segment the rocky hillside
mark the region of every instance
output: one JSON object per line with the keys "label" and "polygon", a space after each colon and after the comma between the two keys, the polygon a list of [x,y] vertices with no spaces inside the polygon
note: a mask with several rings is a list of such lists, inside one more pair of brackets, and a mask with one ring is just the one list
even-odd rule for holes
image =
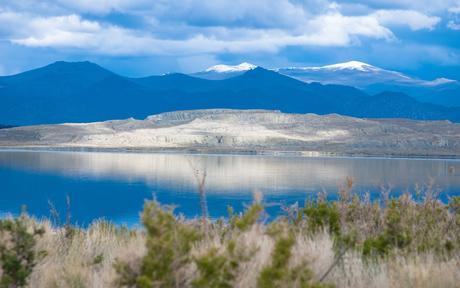
{"label": "rocky hillside", "polygon": [[143,120],[132,119],[91,123],[30,126],[0,130],[0,146],[5,147],[95,148],[100,149],[180,150],[187,151],[195,150],[203,152],[280,151],[294,151],[305,152],[309,151],[354,154],[393,155],[432,155],[460,156],[460,125],[445,121],[421,121],[394,119],[362,119],[332,114],[323,116],[312,114],[286,114],[278,111],[258,110],[238,110],[212,109],[171,112],[151,116]]}

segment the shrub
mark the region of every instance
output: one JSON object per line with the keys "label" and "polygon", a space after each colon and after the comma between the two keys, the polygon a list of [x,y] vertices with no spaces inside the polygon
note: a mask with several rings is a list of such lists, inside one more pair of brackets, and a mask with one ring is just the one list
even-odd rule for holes
{"label": "shrub", "polygon": [[327,202],[309,202],[306,206],[303,211],[307,217],[308,225],[308,229],[313,233],[321,232],[322,230],[327,229],[329,233],[335,236],[339,236],[341,232],[340,215],[339,211],[335,203]]}
{"label": "shrub", "polygon": [[204,255],[200,257],[195,260],[197,267],[199,275],[192,283],[192,287],[210,287],[229,288],[233,287],[236,271],[238,267],[238,261],[233,260],[229,257],[222,253],[219,253],[217,249],[212,248]]}
{"label": "shrub", "polygon": [[411,234],[407,226],[403,225],[403,218],[407,217],[406,213],[407,211],[404,206],[402,201],[396,200],[391,200],[385,212],[384,230],[377,236],[367,239],[363,244],[363,254],[366,255],[376,254],[383,255],[388,254],[389,250],[393,248],[403,249],[411,244],[412,239]]}
{"label": "shrub", "polygon": [[44,251],[37,252],[35,248],[37,240],[44,233],[43,229],[35,225],[32,221],[29,221],[24,211],[19,218],[11,219],[4,219],[0,220],[0,258],[1,270],[0,287],[23,287],[27,285],[28,278],[40,257],[46,255]]}
{"label": "shrub", "polygon": [[458,197],[453,197],[450,199],[448,207],[451,212],[454,216],[453,222],[455,222],[451,224],[454,225],[460,226],[460,196],[456,196]]}
{"label": "shrub", "polygon": [[145,203],[142,219],[147,235],[146,243],[147,253],[142,260],[141,268],[138,274],[129,268],[129,266],[118,261],[115,267],[120,276],[116,284],[122,286],[124,285],[129,286],[135,285],[139,287],[177,287],[183,284],[178,276],[179,270],[191,261],[189,253],[193,244],[201,238],[198,230],[177,220],[174,216],[171,209],[160,206],[156,201]]}
{"label": "shrub", "polygon": [[365,256],[387,256],[390,252],[407,253],[433,252],[438,256],[448,256],[460,248],[460,197],[451,197],[448,203],[441,203],[437,197],[433,197],[433,192],[428,188],[423,190],[426,195],[418,193],[415,201],[408,192],[396,198],[391,199],[388,194],[382,196],[384,203],[371,202],[368,194],[361,198],[356,194],[352,194],[349,189],[342,191],[338,201],[325,202],[325,196],[316,200],[307,201],[304,208],[300,208],[298,214],[294,211],[288,210],[288,219],[296,219],[290,222],[292,228],[305,230],[311,235],[326,231],[333,236],[336,253],[341,254],[345,251],[352,248],[359,250]]}
{"label": "shrub", "polygon": [[255,251],[238,244],[239,237],[253,226],[259,218],[264,209],[262,204],[258,203],[254,203],[240,216],[234,215],[231,207],[228,208],[229,212],[230,232],[222,239],[226,248],[219,252],[216,248],[211,248],[207,253],[202,256],[195,259],[198,272],[198,276],[192,283],[194,287],[234,287],[234,282],[239,271],[241,264],[249,260]]}
{"label": "shrub", "polygon": [[[455,199],[452,199],[447,205],[442,203],[435,199],[429,199],[422,202],[416,202],[411,199],[409,195],[402,195],[401,197],[394,199],[388,201],[385,208],[381,208],[382,220],[381,227],[374,227],[375,233],[367,238],[363,243],[363,255],[367,256],[372,255],[386,256],[392,251],[396,250],[403,253],[434,252],[439,255],[447,254],[459,248],[459,226],[455,219],[455,215],[452,207],[455,206]],[[449,212],[449,208],[453,213]]]}
{"label": "shrub", "polygon": [[289,261],[291,254],[291,249],[295,243],[294,237],[290,236],[285,237],[281,237],[275,244],[274,249],[272,253],[272,263],[268,266],[263,269],[260,274],[258,280],[258,287],[262,288],[281,287],[285,281],[283,281],[283,278],[287,278],[288,266]]}
{"label": "shrub", "polygon": [[229,214],[231,227],[239,229],[241,231],[245,231],[255,224],[256,222],[260,217],[262,210],[263,212],[263,207],[261,204],[255,203],[249,207],[242,216],[238,216],[234,215],[232,211],[233,211],[232,208],[229,208]]}
{"label": "shrub", "polygon": [[295,239],[294,234],[288,232],[288,235],[279,236],[275,244],[272,254],[272,259],[271,264],[263,269],[259,275],[257,285],[260,288],[292,287],[311,288],[319,288],[332,287],[332,286],[314,281],[312,277],[312,273],[308,267],[307,263],[293,267],[289,265],[292,247],[295,245]]}
{"label": "shrub", "polygon": [[[332,236],[336,258],[323,273],[321,279],[336,279],[333,271],[338,270],[344,271],[347,262],[343,256],[352,257],[359,255],[365,259],[358,260],[367,265],[380,265],[381,262],[388,263],[397,258],[411,259],[412,256],[425,255],[435,256],[436,261],[449,261],[457,258],[460,245],[460,198],[452,197],[447,204],[438,201],[436,197],[424,197],[419,194],[415,200],[407,194],[391,199],[387,193],[383,201],[371,201],[369,195],[362,197],[351,193],[352,182],[349,182],[337,201],[325,201],[325,198],[307,202],[303,208],[296,205],[286,208],[287,217],[279,217],[267,225],[263,224],[253,227],[263,216],[264,208],[260,201],[256,202],[240,215],[235,215],[230,207],[228,222],[222,221],[210,222],[205,234],[201,233],[200,221],[182,221],[173,215],[172,210],[153,202],[146,203],[142,217],[146,230],[146,243],[147,253],[142,259],[131,266],[119,261],[115,265],[118,275],[118,285],[142,287],[233,287],[238,285],[251,283],[261,288],[272,287],[329,287],[329,285],[316,281],[310,267],[310,259],[293,258],[291,254],[299,236],[316,238],[316,234],[326,233]],[[263,267],[253,261],[252,257],[259,257],[267,252],[259,253],[259,249],[267,249],[270,237],[274,240],[270,263]],[[242,267],[258,267],[252,275]],[[257,246],[258,237],[264,237],[264,245]],[[200,244],[205,250],[193,249],[194,244]]]}

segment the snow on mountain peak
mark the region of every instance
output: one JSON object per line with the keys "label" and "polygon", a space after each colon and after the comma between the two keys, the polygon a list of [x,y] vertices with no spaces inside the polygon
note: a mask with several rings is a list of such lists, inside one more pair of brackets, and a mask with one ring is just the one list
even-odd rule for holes
{"label": "snow on mountain peak", "polygon": [[455,83],[458,81],[446,78],[437,78],[437,79],[430,81],[425,82],[424,85],[427,86],[438,86],[446,84]]}
{"label": "snow on mountain peak", "polygon": [[327,65],[322,67],[317,67],[322,69],[339,70],[350,70],[369,71],[376,70],[380,69],[376,67],[366,63],[358,61],[350,61],[348,62],[335,64],[331,65]]}
{"label": "snow on mountain peak", "polygon": [[250,63],[245,62],[241,63],[241,64],[233,66],[229,65],[224,65],[222,64],[213,66],[205,70],[207,72],[230,73],[228,72],[239,72],[251,70],[255,69],[257,66]]}
{"label": "snow on mountain peak", "polygon": [[294,70],[317,71],[331,71],[352,70],[364,72],[381,71],[382,69],[366,63],[358,61],[350,61],[348,62],[347,62],[335,64],[323,66],[311,67],[291,67],[287,68],[277,69],[277,71],[282,70]]}

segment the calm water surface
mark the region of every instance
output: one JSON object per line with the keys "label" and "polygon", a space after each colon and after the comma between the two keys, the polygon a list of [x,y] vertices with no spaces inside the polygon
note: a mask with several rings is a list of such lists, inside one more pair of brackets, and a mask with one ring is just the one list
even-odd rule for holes
{"label": "calm water surface", "polygon": [[214,218],[227,215],[227,206],[231,205],[239,212],[252,201],[253,191],[262,191],[270,216],[280,214],[279,203],[290,204],[297,202],[302,203],[310,195],[323,190],[327,191],[331,198],[335,197],[339,186],[343,184],[347,176],[352,177],[355,183],[354,191],[362,194],[369,192],[374,197],[378,197],[381,187],[391,187],[393,196],[405,191],[415,191],[415,185],[423,186],[433,181],[436,189],[442,190],[441,199],[446,200],[449,196],[460,195],[460,161],[452,160],[357,158],[319,158],[212,155],[145,154],[125,153],[0,151],[0,215],[19,214],[22,205],[26,205],[29,212],[37,217],[50,217],[50,203],[55,206],[63,219],[66,212],[66,194],[71,198],[71,221],[83,226],[98,218],[104,218],[120,224],[132,225],[138,222],[144,200],[154,197],[162,203],[177,205],[176,211],[188,217],[200,216],[200,196],[196,186],[206,170],[206,198],[210,216]]}

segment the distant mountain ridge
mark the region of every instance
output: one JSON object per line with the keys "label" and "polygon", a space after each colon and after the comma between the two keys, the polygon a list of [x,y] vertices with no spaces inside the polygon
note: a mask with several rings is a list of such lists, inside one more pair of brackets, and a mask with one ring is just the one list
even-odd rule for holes
{"label": "distant mountain ridge", "polygon": [[437,105],[422,103],[404,94],[387,92],[373,96],[353,87],[341,85],[324,85],[317,83],[306,83],[270,70],[259,67],[251,67],[237,76],[221,80],[206,80],[179,73],[139,78],[131,78],[118,75],[91,62],[57,62],[47,66],[11,76],[0,77],[0,123],[7,125],[23,125],[71,122],[89,122],[131,118],[142,119],[150,115],[169,111],[212,108],[280,110],[289,113],[309,113],[324,114],[335,113],[352,116],[370,118],[407,118],[423,120],[448,120],[460,123],[460,108],[450,108]]}
{"label": "distant mountain ridge", "polygon": [[[441,77],[433,80],[424,80],[411,77],[400,72],[385,69],[362,62],[358,61],[347,62],[315,67],[316,66],[278,68],[273,70],[281,74],[309,83],[314,82],[318,82],[322,84],[334,84],[352,86],[361,89],[370,94],[376,94],[389,91],[396,92],[403,92],[413,97],[422,102],[455,107],[460,107],[460,84],[458,81]],[[190,75],[206,79],[225,79],[237,76],[245,72],[242,70],[232,69],[232,67],[257,67],[246,62],[236,66],[217,65],[209,68],[202,72],[194,73]],[[215,69],[217,68],[222,66],[224,69]]]}
{"label": "distant mountain ridge", "polygon": [[293,67],[276,69],[277,72],[300,80],[306,82],[319,82],[323,84],[336,84],[353,86],[372,94],[389,91],[406,93],[420,101],[435,104],[460,107],[460,83],[455,80],[444,78],[439,78],[432,80],[427,80],[417,79],[396,71],[388,70],[365,63],[357,61],[348,62],[318,67]]}
{"label": "distant mountain ridge", "polygon": [[[434,86],[457,82],[456,80],[444,78],[440,78],[430,81],[413,78],[400,72],[385,69],[362,62],[358,61],[351,61],[347,62],[315,67],[291,67],[275,69],[275,71],[279,72],[288,76],[295,76],[300,80],[308,82],[324,82],[336,84],[343,84],[344,81],[351,82],[347,84],[360,88],[372,84],[384,82],[391,82],[403,84],[411,84],[425,86]],[[352,77],[357,77],[358,75],[362,75],[362,79],[347,78],[347,76]],[[329,79],[324,79],[325,74],[331,78]],[[340,74],[338,73],[350,73],[348,74]]]}
{"label": "distant mountain ridge", "polygon": [[229,65],[225,65],[221,64],[212,66],[203,71],[195,73],[189,74],[192,76],[208,80],[221,80],[231,78],[242,74],[250,70],[257,68],[257,66],[250,63],[244,62],[233,66]]}

